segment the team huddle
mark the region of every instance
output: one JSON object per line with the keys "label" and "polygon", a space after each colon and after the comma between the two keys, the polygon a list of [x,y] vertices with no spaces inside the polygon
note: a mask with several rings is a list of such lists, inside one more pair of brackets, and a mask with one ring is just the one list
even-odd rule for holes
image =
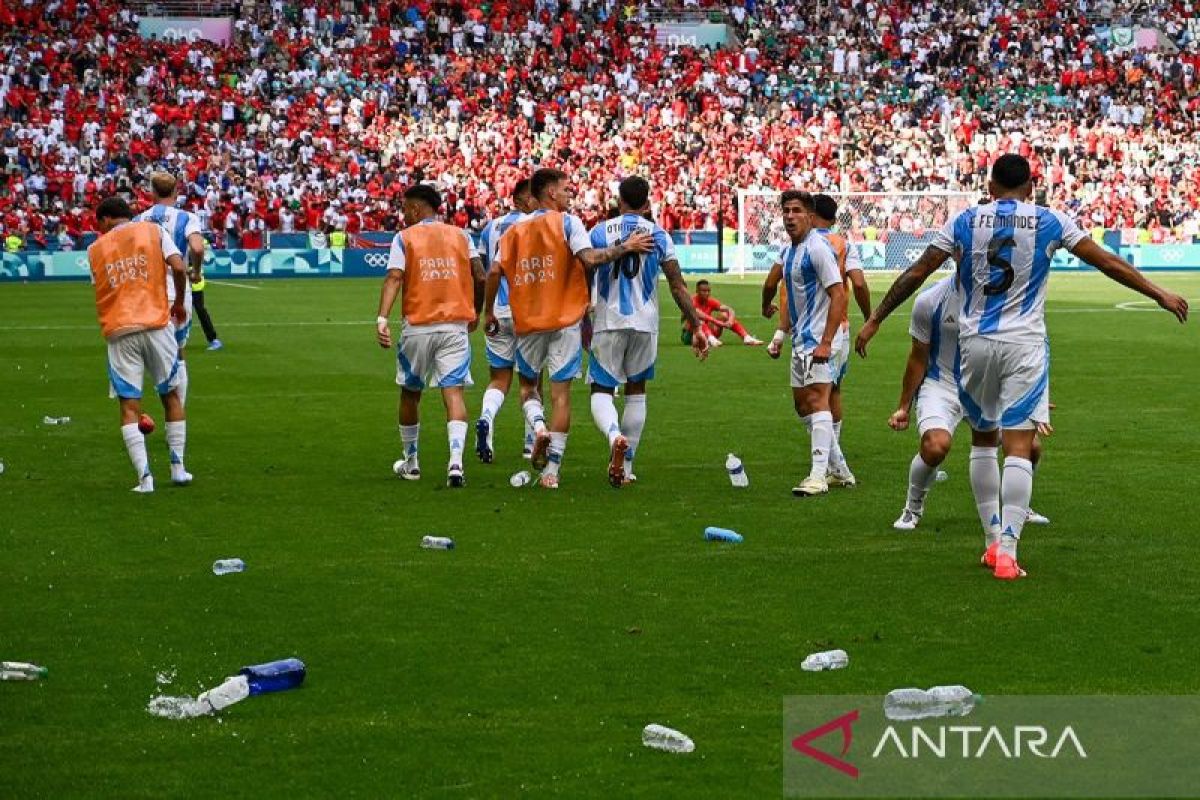
{"label": "team huddle", "polygon": [[[478,249],[467,231],[440,221],[441,196],[431,185],[413,185],[403,195],[404,228],[392,242],[376,320],[378,345],[396,349],[402,457],[392,465],[397,477],[421,479],[419,402],[426,388],[440,389],[447,419],[449,487],[465,486],[464,454],[470,429],[464,388],[472,385],[470,333],[484,323],[489,380],[473,430],[475,454],[486,465],[496,458],[496,419],[516,376],[525,428],[524,451],[544,488],[558,489],[571,424],[570,383],[582,375],[585,348],[592,418],[608,444],[607,481],[618,488],[635,482],[634,463],[647,419],[646,384],[654,377],[660,326],[658,283],[662,275],[683,318],[684,338],[702,360],[728,328],[750,345],[761,345],[705,287],[690,297],[669,235],[650,220],[650,185],[638,176],[620,182],[617,214],[588,231],[570,209],[574,192],[566,173],[541,168],[512,191],[513,210],[485,226]],[[833,229],[839,207],[831,196],[786,190],[779,200],[788,240],[762,286],[762,313],[779,321],[766,353],[778,359],[785,338],[791,341],[790,380],[795,410],[810,434],[810,471],[792,491],[802,498],[857,484],[840,446],[844,381],[851,348],[847,305],[851,293],[866,321],[854,345],[862,357],[882,322],[949,258],[955,271],[918,297],[909,327],[912,343],[891,428],[907,429],[914,398],[921,447],[910,463],[907,497],[895,529],[914,530],[958,424],[965,418],[973,431],[968,473],[985,539],[981,562],[1006,581],[1026,575],[1015,558],[1023,527],[1034,515],[1029,506],[1041,435],[1050,434],[1049,353],[1043,310],[1051,258],[1060,247],[1186,321],[1188,302],[1150,282],[1124,260],[1100,247],[1063,214],[1027,202],[1032,190],[1029,162],[1011,153],[995,160],[989,186],[992,202],[968,209],[949,221],[914,265],[898,278],[874,310],[856,249]],[[107,198],[96,211],[102,236],[89,250],[100,324],[108,342],[110,383],[121,404],[122,434],[143,493],[154,489],[139,421],[143,374],[149,370],[164,405],[173,482],[191,482],[183,466],[187,372],[182,356],[189,320],[186,251],[196,280],[204,256],[203,240],[184,212],[168,207],[175,181],[159,174],[153,187],[161,202],[136,220],[123,199]],[[394,343],[389,318],[400,298],[404,330]],[[1007,456],[1001,471],[997,447]],[[625,395],[620,414],[614,398]]]}

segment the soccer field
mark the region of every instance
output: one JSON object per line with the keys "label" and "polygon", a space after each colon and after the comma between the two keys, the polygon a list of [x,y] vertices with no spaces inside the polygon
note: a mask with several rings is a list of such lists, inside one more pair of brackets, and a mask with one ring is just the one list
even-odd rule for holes
{"label": "soccer field", "polygon": [[[519,405],[511,395],[498,420],[496,464],[482,467],[468,451],[466,490],[444,488],[445,417],[436,395],[423,401],[422,482],[405,484],[390,473],[399,452],[394,357],[373,342],[378,283],[370,280],[284,280],[211,285],[207,300],[227,349],[206,353],[198,327],[191,337],[187,490],[170,488],[162,428],[148,439],[160,491],[139,497],[106,389],[104,350],[87,284],[0,284],[0,658],[44,663],[51,675],[40,683],[0,683],[0,795],[8,797],[514,797],[771,797],[781,795],[782,699],[791,694],[883,694],[894,687],[962,683],[982,694],[1185,694],[1198,692],[1196,604],[1200,583],[1195,497],[1200,496],[1199,321],[1183,325],[1095,275],[1055,274],[1048,299],[1055,432],[1037,477],[1032,505],[1053,524],[1027,528],[1020,553],[1030,578],[1009,585],[976,566],[982,541],[965,471],[970,439],[961,431],[917,533],[893,532],[917,435],[888,430],[908,346],[907,317],[898,313],[848,375],[843,447],[861,485],[814,499],[793,499],[788,490],[807,471],[808,439],[792,410],[786,362],[730,341],[701,364],[679,342],[676,313],[664,287],[664,325],[635,486],[616,491],[606,485],[606,444],[591,422],[584,385],[576,385],[573,429],[558,493],[508,485],[521,460]],[[299,691],[248,699],[219,718],[163,721],[145,711],[154,694],[193,694],[248,664],[292,656],[306,661],[309,678]],[[679,757],[642,748],[639,731],[651,721],[681,729],[696,740],[697,752]],[[757,316],[758,279],[715,286],[763,339],[774,326]],[[848,670],[811,674],[799,670],[804,655],[831,646],[850,652]],[[1165,274],[1154,278],[1200,305],[1200,275]],[[730,450],[743,457],[752,486],[734,490],[722,467]],[[476,334],[472,418],[487,380],[481,334]],[[740,546],[703,542],[708,524],[734,528],[746,536]],[[244,557],[246,573],[215,577],[214,558]],[[454,537],[453,552],[420,550],[424,533]],[[43,415],[72,417],[66,426],[45,426]],[[878,298],[891,277],[874,278]]]}

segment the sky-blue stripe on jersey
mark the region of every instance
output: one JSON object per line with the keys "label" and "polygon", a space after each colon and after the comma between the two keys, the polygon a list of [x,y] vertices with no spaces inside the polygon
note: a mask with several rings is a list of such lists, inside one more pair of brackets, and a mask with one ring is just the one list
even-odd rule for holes
{"label": "sky-blue stripe on jersey", "polygon": [[1036,208],[1038,223],[1034,247],[1032,271],[1027,289],[1021,305],[1021,314],[1028,313],[1034,304],[1048,276],[1051,260],[1049,249],[1061,240],[1063,230],[1061,220],[1047,208]]}
{"label": "sky-blue stripe on jersey", "polygon": [[819,283],[817,274],[812,262],[811,253],[811,248],[806,247],[804,256],[801,261],[801,274],[804,280],[805,302],[805,323],[801,333],[801,338],[805,347],[816,347],[817,343],[812,331],[812,312],[815,304],[817,288]]}
{"label": "sky-blue stripe on jersey", "polygon": [[[629,316],[635,313],[632,300],[633,286],[632,280],[621,269],[617,276],[618,283],[619,311],[624,316]],[[620,240],[623,241],[639,228],[643,218],[637,215],[625,214],[620,218]],[[639,270],[647,268],[648,256],[653,254],[629,254],[618,261],[618,265],[626,258],[633,258],[639,260]]]}
{"label": "sky-blue stripe on jersey", "polygon": [[788,249],[784,258],[784,283],[787,294],[787,303],[789,319],[789,328],[794,337],[796,325],[799,319],[798,308],[794,295],[794,288],[792,279],[795,257],[798,246],[793,244]]}
{"label": "sky-blue stripe on jersey", "polygon": [[955,220],[954,231],[954,242],[958,252],[957,276],[959,284],[962,288],[963,299],[962,310],[965,311],[970,307],[971,297],[974,287],[972,270],[973,248],[973,225],[978,207],[971,207],[962,212]]}
{"label": "sky-blue stripe on jersey", "polygon": [[936,306],[931,319],[931,332],[926,374],[927,379],[938,380],[940,376],[940,367],[938,362],[941,340],[941,334],[940,327],[945,306],[948,298],[944,297]]}
{"label": "sky-blue stripe on jersey", "polygon": [[[980,334],[993,333],[998,330],[1008,291],[986,295],[985,302],[978,329]],[[1005,199],[996,203],[995,219],[1011,217],[1016,213],[1017,201]],[[1003,228],[993,229],[992,239],[1015,239],[1015,226],[1010,225]],[[997,267],[989,267],[988,284],[1002,280],[1004,273]],[[996,256],[1004,258],[1011,263],[1013,251],[1015,247],[1015,242],[998,251]]]}
{"label": "sky-blue stripe on jersey", "polygon": [[173,237],[176,246],[182,254],[186,253],[188,244],[186,230],[190,220],[188,212],[179,209],[177,216]]}

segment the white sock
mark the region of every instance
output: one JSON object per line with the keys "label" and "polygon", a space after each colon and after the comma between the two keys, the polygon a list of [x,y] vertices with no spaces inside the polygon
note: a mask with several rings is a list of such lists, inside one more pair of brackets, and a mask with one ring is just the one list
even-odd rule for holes
{"label": "white sock", "polygon": [[165,437],[169,453],[172,477],[177,477],[185,474],[184,461],[184,456],[186,441],[186,421],[165,421]]}
{"label": "white sock", "polygon": [[1016,558],[1017,546],[1027,515],[1033,487],[1033,468],[1029,459],[1009,456],[1005,461],[1003,476],[1000,492],[1002,503],[1002,521],[1001,552]]}
{"label": "white sock", "polygon": [[602,392],[591,393],[590,401],[592,416],[597,427],[606,437],[610,448],[615,440],[622,432],[617,410],[612,395]]}
{"label": "white sock", "polygon": [[833,422],[833,438],[829,458],[829,468],[831,472],[842,474],[849,472],[849,468],[840,446],[840,437],[842,426],[842,421]]}
{"label": "white sock", "polygon": [[419,423],[412,425],[405,425],[401,424],[399,428],[402,442],[404,458],[414,464],[418,462],[418,456],[420,424]]}
{"label": "white sock", "polygon": [[937,468],[926,463],[918,452],[910,464],[908,493],[906,503],[906,509],[917,514],[923,514],[925,498],[936,479]]}
{"label": "white sock", "polygon": [[985,544],[989,546],[999,540],[1001,531],[1000,502],[1001,480],[996,448],[972,446],[969,464],[970,481],[982,527],[985,533]]}
{"label": "white sock", "polygon": [[533,430],[529,424],[528,420],[524,420],[524,449],[528,450],[532,449],[534,437]]}
{"label": "white sock", "polygon": [[621,431],[630,443],[627,451],[624,468],[627,477],[633,476],[633,461],[639,446],[647,415],[647,397],[644,393],[637,395],[627,395],[621,419]]}
{"label": "white sock", "polygon": [[464,449],[467,430],[467,423],[463,421],[448,421],[447,429],[450,456],[449,467],[462,467]]}
{"label": "white sock", "polygon": [[187,364],[186,360],[179,361],[178,373],[179,379],[176,389],[177,395],[180,401],[181,405],[185,405],[189,382]]}
{"label": "white sock", "polygon": [[523,403],[522,407],[527,424],[534,433],[540,433],[546,430],[543,405],[540,399],[530,399]]}
{"label": "white sock", "polygon": [[505,398],[504,393],[497,389],[488,387],[483,396],[482,403],[481,418],[488,421],[489,425],[494,424],[495,418],[502,406]]}
{"label": "white sock", "polygon": [[809,477],[824,480],[828,471],[828,464],[833,438],[833,425],[832,414],[827,411],[820,411],[803,418],[810,431],[811,441],[812,466]]}
{"label": "white sock", "polygon": [[565,452],[568,435],[568,433],[550,432],[550,444],[548,454],[548,462],[543,474],[552,475],[558,475],[561,467],[561,463]]}
{"label": "white sock", "polygon": [[136,422],[121,426],[121,431],[125,446],[131,462],[135,469],[139,481],[150,475],[150,470],[144,435],[140,431]]}

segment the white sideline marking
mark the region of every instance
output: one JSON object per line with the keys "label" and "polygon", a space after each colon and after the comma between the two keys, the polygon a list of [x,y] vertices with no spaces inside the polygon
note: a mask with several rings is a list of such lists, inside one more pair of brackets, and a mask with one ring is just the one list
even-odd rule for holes
{"label": "white sideline marking", "polygon": [[[1125,311],[1161,311],[1160,307],[1152,300],[1147,299],[1145,300],[1136,300],[1126,301],[1116,304],[1114,308]],[[1189,306],[1197,304],[1200,304],[1200,300],[1194,299],[1187,299]]]}
{"label": "white sideline marking", "polygon": [[238,282],[218,280],[209,279],[207,282],[216,285],[228,286],[237,288],[253,290],[261,290],[265,287],[260,286],[248,285]]}

